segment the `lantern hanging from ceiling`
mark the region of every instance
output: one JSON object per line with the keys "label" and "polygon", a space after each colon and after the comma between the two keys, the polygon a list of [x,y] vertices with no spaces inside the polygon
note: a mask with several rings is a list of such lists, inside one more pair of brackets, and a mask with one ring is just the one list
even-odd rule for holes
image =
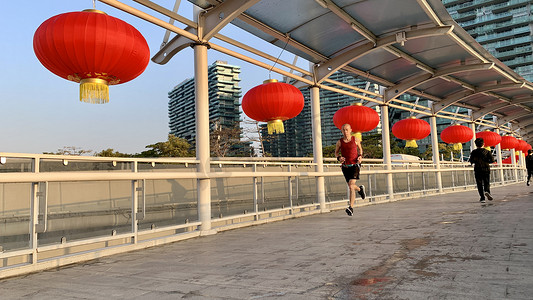
{"label": "lantern hanging from ceiling", "polygon": [[283,121],[296,117],[302,110],[304,106],[304,98],[302,92],[292,85],[278,81],[274,79],[268,79],[262,84],[251,89],[244,95],[242,102],[242,108],[245,114],[252,119],[262,122],[267,122],[268,134],[277,133],[284,133]]}
{"label": "lantern hanging from ceiling", "polygon": [[515,137],[511,136],[504,136],[503,135],[502,140],[500,143],[501,149],[506,149],[504,150],[512,149],[516,149],[516,148],[518,145],[518,141]]}
{"label": "lantern hanging from ceiling", "polygon": [[414,117],[410,117],[410,118],[398,121],[393,125],[392,130],[393,135],[398,138],[406,141],[405,147],[410,147],[417,148],[418,146],[415,140],[420,140],[426,137],[430,134],[431,130],[429,123],[423,120],[417,119]]}
{"label": "lantern hanging from ceiling", "polygon": [[453,144],[453,150],[462,150],[462,143],[465,143],[469,141],[473,138],[473,131],[469,127],[457,124],[455,124],[444,129],[441,133],[440,137],[444,142],[449,144]]}
{"label": "lantern hanging from ceiling", "polygon": [[355,104],[340,108],[333,116],[333,123],[337,128],[341,129],[344,124],[349,124],[351,127],[354,136],[356,136],[360,141],[362,138],[362,132],[366,132],[376,128],[380,120],[379,115],[376,111],[371,108],[364,106],[360,103],[355,103]]}
{"label": "lantern hanging from ceiling", "polygon": [[490,147],[493,147],[497,145],[501,142],[502,138],[498,133],[487,130],[476,133],[476,138],[482,138],[484,141],[484,145],[486,149],[490,150]]}
{"label": "lantern hanging from ceiling", "polygon": [[73,12],[60,14],[50,18],[42,23],[35,32],[33,42],[34,51],[41,64],[50,71],[58,76],[68,80],[80,83],[80,101],[94,103],[105,103],[109,102],[108,86],[127,82],[139,76],[147,67],[150,56],[148,44],[140,32],[128,23],[97,10],[91,9],[80,12]]}
{"label": "lantern hanging from ceiling", "polygon": [[515,150],[518,151],[522,152],[523,153],[527,152],[527,147],[528,143],[523,140],[518,140],[518,145]]}

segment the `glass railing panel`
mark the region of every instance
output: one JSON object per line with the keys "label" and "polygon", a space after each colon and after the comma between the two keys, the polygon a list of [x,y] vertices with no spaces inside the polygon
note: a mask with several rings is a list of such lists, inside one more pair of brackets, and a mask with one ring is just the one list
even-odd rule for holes
{"label": "glass railing panel", "polygon": [[254,211],[253,192],[254,194],[253,183],[253,178],[216,178],[211,180],[211,214],[213,218],[218,218],[242,214],[246,212],[249,213]]}
{"label": "glass railing panel", "polygon": [[288,181],[288,177],[263,177],[260,186],[262,187],[262,191],[258,200],[258,210],[266,210],[275,209],[290,207]]}
{"label": "glass railing panel", "polygon": [[58,244],[64,241],[71,241],[111,235],[131,232],[132,186],[132,181],[94,181],[78,182],[48,182],[48,202],[46,232],[38,233],[39,245]]}
{"label": "glass railing panel", "polygon": [[[144,219],[138,221],[139,230],[144,230],[154,228],[160,228],[168,226],[184,224],[190,222],[194,222],[198,220],[197,198],[197,184],[196,179],[166,179],[164,180],[146,180],[144,188],[145,196],[145,202],[144,207],[146,208]],[[142,203],[143,199],[138,199],[139,207],[138,211],[142,211]]]}
{"label": "glass railing panel", "polygon": [[[0,187],[0,252],[28,248],[30,239],[30,217],[31,187],[31,183],[2,183]],[[0,267],[3,265],[0,262]]]}
{"label": "glass railing panel", "polygon": [[[291,177],[292,185],[292,202],[293,206],[308,204],[317,203],[316,186],[316,177],[301,176],[299,177]],[[290,168],[294,172],[315,172],[315,166],[305,165],[295,165]]]}
{"label": "glass railing panel", "polygon": [[60,159],[40,159],[40,172],[65,172],[88,171],[132,171],[132,162],[99,161],[93,161]]}
{"label": "glass railing panel", "polygon": [[5,173],[26,172],[30,172],[32,171],[33,159],[29,158],[18,158],[0,157],[0,173]]}

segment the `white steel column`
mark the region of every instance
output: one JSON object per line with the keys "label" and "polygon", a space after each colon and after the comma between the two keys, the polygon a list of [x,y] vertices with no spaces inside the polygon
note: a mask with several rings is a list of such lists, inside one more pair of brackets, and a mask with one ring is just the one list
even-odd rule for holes
{"label": "white steel column", "polygon": [[[202,44],[196,44],[194,47],[194,61],[195,83],[195,102],[196,124],[196,158],[199,162],[197,166],[197,172],[207,175],[210,171],[210,154],[209,131],[209,107],[208,84],[208,73],[207,50],[207,46]],[[209,178],[197,179],[197,187],[198,217],[201,224],[200,229],[203,234],[209,234],[211,229],[211,195],[210,191],[211,187]]]}
{"label": "white steel column", "polygon": [[476,133],[476,127],[474,122],[471,122],[470,125],[470,127],[473,133],[473,138],[472,136],[471,143],[470,152],[471,152],[478,147],[475,145]]}
{"label": "white steel column", "polygon": [[[392,170],[391,158],[390,141],[390,135],[389,114],[388,105],[380,105],[381,112],[380,119],[381,117],[382,133],[383,157],[383,162],[386,166],[386,170]],[[389,200],[393,200],[394,196],[393,178],[392,173],[387,173],[387,191],[389,196]]]}
{"label": "white steel column", "polygon": [[440,170],[439,146],[438,143],[438,135],[436,123],[436,116],[434,115],[430,117],[431,133],[432,146],[433,158],[433,163],[435,164],[436,170],[436,176],[438,192],[441,193],[443,192],[442,183],[442,178]]}
{"label": "white steel column", "polygon": [[[316,172],[324,172],[323,161],[323,152],[322,145],[321,126],[320,105],[320,101],[319,88],[316,86],[312,86],[310,89],[312,124],[313,152],[315,167]],[[316,176],[316,186],[317,200],[320,205],[320,210],[324,212],[328,211],[326,207],[325,194],[325,185],[323,176]]]}

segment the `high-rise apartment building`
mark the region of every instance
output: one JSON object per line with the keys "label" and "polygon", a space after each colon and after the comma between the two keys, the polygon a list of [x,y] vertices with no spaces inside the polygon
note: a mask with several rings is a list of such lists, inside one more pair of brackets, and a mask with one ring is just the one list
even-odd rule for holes
{"label": "high-rise apartment building", "polygon": [[[265,152],[277,157],[302,157],[312,155],[313,151],[312,138],[311,109],[310,93],[308,88],[304,88],[300,90],[304,96],[304,107],[302,111],[299,115],[292,119],[284,121],[285,133],[281,134],[268,135],[266,125],[262,125],[261,132],[262,136],[267,138],[263,141]],[[340,130],[333,124],[333,116],[338,109],[360,101],[362,100],[327,90],[321,88],[320,93],[320,101],[322,141],[323,146],[327,146],[334,145],[341,136]],[[353,86],[369,90],[373,92],[377,92],[377,85],[369,85],[364,81],[344,73],[338,72],[329,77],[332,79]],[[366,134],[373,133],[381,133],[381,123],[377,128]],[[372,108],[379,112],[379,106],[373,106]],[[326,81],[325,85],[332,85]]]}
{"label": "high-rise apartment building", "polygon": [[[219,126],[222,128],[232,128],[239,125],[240,121],[240,105],[241,89],[239,85],[240,80],[239,75],[241,71],[239,66],[230,65],[223,61],[217,61],[208,67],[209,103],[209,118],[213,126]],[[196,131],[195,128],[195,105],[194,78],[190,78],[185,80],[173,88],[168,94],[169,100],[168,109],[170,133],[178,137],[186,139],[191,145],[195,144]]]}
{"label": "high-rise apartment building", "polygon": [[504,1],[500,0],[442,0],[443,3],[454,20],[479,42],[486,50],[520,75],[529,81],[533,81],[533,54],[532,50],[533,34],[533,1],[529,0],[508,0]]}

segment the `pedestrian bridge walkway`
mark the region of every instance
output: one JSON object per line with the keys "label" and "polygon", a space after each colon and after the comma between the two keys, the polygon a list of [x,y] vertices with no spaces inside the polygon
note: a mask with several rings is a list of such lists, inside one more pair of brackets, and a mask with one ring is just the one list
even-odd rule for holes
{"label": "pedestrian bridge walkway", "polygon": [[358,207],[353,217],[349,217],[341,210],[228,231],[142,250],[105,257],[82,263],[0,281],[0,293],[3,299],[105,299],[376,299],[530,299],[533,292],[533,188],[522,183],[493,188],[494,201],[480,204],[476,190],[421,197],[416,199]]}

